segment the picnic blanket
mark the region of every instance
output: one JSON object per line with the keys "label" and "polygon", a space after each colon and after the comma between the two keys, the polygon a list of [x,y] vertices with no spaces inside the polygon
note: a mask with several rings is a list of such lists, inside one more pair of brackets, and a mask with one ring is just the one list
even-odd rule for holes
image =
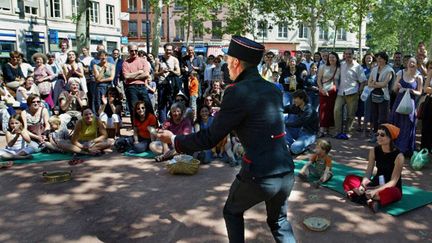
{"label": "picnic blanket", "polygon": [[148,152],[136,153],[132,153],[126,152],[122,154],[125,156],[133,157],[148,158],[155,158],[156,155],[153,152],[149,151]]}
{"label": "picnic blanket", "polygon": [[[14,164],[21,164],[40,163],[54,161],[71,160],[73,156],[73,154],[69,153],[44,153],[38,152],[40,153],[35,153],[31,155],[34,156],[30,159],[26,159],[14,160]],[[82,155],[78,157],[82,158]]]}

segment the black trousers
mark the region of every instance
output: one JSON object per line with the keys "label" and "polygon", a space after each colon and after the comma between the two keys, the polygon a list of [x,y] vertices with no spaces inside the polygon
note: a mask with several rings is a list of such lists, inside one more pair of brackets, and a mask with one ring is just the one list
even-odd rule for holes
{"label": "black trousers", "polygon": [[264,201],[266,205],[267,215],[267,223],[269,226],[276,242],[295,242],[295,238],[290,224],[287,218],[287,201],[294,183],[294,173],[292,172],[265,178],[257,178],[251,177],[240,172],[230,188],[230,192],[223,211],[229,239],[230,243],[240,243],[244,242],[244,220],[243,215],[245,211],[257,204]]}

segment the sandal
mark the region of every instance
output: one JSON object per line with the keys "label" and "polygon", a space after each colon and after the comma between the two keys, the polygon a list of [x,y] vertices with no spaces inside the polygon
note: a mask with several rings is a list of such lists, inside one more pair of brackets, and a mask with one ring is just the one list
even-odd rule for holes
{"label": "sandal", "polygon": [[374,214],[378,212],[379,212],[379,202],[375,200],[370,199],[370,200],[367,201],[367,204],[369,208]]}
{"label": "sandal", "polygon": [[155,160],[156,162],[160,162],[164,161],[164,157],[163,154],[161,155],[155,156]]}

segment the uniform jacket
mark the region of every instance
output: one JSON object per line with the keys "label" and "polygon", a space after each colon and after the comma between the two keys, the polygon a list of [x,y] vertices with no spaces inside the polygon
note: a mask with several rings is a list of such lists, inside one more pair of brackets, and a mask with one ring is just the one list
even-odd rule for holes
{"label": "uniform jacket", "polygon": [[221,109],[210,127],[193,134],[176,136],[175,141],[175,147],[178,152],[189,153],[209,149],[213,147],[232,131],[236,132],[246,152],[242,159],[242,171],[256,177],[264,177],[293,171],[294,165],[286,144],[284,137],[285,133],[285,128],[283,116],[282,93],[275,85],[263,79],[259,74],[256,67],[252,67],[243,71],[233,83],[226,88],[221,106]]}

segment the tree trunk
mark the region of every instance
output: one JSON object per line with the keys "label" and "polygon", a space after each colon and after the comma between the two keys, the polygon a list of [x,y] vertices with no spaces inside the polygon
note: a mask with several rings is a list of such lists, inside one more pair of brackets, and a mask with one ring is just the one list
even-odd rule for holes
{"label": "tree trunk", "polygon": [[358,33],[359,47],[358,51],[359,55],[358,60],[362,60],[362,54],[363,56],[362,49],[362,24],[363,16],[360,12],[359,14],[359,21],[358,23],[359,29]]}
{"label": "tree trunk", "polygon": [[335,45],[336,47],[337,32],[338,29],[336,25],[335,26],[334,34],[333,41],[333,50],[335,53],[335,47],[336,49]]}
{"label": "tree trunk", "polygon": [[432,60],[432,24],[431,26],[431,30],[430,34],[431,33],[429,46],[428,55],[428,60]]}
{"label": "tree trunk", "polygon": [[316,10],[312,9],[311,13],[312,15],[310,26],[311,38],[311,52],[313,53],[317,52],[318,48],[317,37],[316,33],[318,28],[317,27],[317,19],[315,15]]}
{"label": "tree trunk", "polygon": [[191,3],[192,2],[188,1],[187,12],[187,31],[186,42],[186,46],[190,45],[189,44],[189,42],[191,27]]}
{"label": "tree trunk", "polygon": [[162,24],[162,16],[163,0],[159,0],[154,4],[153,9],[153,14],[154,12],[153,18],[152,31],[153,35],[152,48],[151,54],[152,53],[154,57],[157,57],[159,53],[159,49],[161,38],[160,32]]}
{"label": "tree trunk", "polygon": [[90,21],[89,19],[90,17],[88,13],[88,9],[90,8],[90,1],[88,0],[79,0],[76,27],[76,35],[77,51],[80,52],[83,47],[85,47],[89,50],[90,42]]}

